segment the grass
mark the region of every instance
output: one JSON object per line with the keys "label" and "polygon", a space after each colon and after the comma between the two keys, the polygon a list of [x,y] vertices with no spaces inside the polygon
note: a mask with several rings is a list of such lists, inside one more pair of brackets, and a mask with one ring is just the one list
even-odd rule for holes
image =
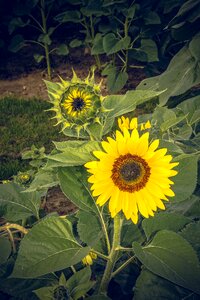
{"label": "grass", "polygon": [[45,146],[47,154],[53,147],[52,141],[64,140],[65,136],[59,133],[60,129],[61,128],[52,126],[57,122],[49,119],[54,115],[52,112],[45,112],[44,110],[50,109],[51,105],[47,102],[36,99],[27,100],[11,97],[7,97],[0,100],[0,180],[7,179],[16,174],[19,170],[23,171],[28,168],[27,162],[21,160],[21,152],[30,148],[33,144],[37,147]]}

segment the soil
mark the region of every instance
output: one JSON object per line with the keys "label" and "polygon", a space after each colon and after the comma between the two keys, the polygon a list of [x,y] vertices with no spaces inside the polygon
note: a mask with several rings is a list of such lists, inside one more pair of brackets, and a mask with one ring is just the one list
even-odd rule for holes
{"label": "soil", "polygon": [[[46,70],[41,68],[41,65],[37,68],[31,55],[31,51],[27,51],[30,49],[26,49],[20,52],[6,60],[6,64],[2,67],[2,60],[0,66],[0,99],[6,96],[12,96],[26,99],[37,98],[47,101],[48,97],[46,87],[44,80],[48,80]],[[55,63],[52,69],[52,81],[59,82],[59,76],[66,80],[70,80],[72,76],[72,67],[79,77],[84,79],[88,74],[90,68],[94,63],[93,57],[81,50],[77,49],[67,59],[67,61],[62,61]],[[45,209],[47,213],[56,212],[60,215],[67,215],[76,211],[76,207],[65,196],[62,192],[59,187],[52,187],[48,192],[44,209]],[[120,92],[123,93],[127,91],[125,90],[135,88],[141,80],[146,78],[142,69],[135,69],[133,73],[130,76],[128,85]],[[98,84],[102,80],[101,88],[103,96],[108,93],[105,78],[101,77],[100,73],[96,72],[95,75],[95,80]]]}

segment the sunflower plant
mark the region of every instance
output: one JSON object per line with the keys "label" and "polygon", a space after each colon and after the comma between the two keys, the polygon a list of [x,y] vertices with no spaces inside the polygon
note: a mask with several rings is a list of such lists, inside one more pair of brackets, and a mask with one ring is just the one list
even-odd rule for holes
{"label": "sunflower plant", "polygon": [[[194,143],[198,138],[198,119],[194,117],[198,104],[195,98],[192,105],[188,103],[182,104],[175,110],[157,106],[152,114],[142,115],[136,118],[133,113],[137,105],[159,96],[162,92],[147,90],[128,91],[125,95],[117,95],[101,96],[100,85],[94,82],[93,70],[85,80],[80,80],[74,72],[72,81],[62,80],[58,83],[46,82],[53,111],[62,132],[67,136],[67,140],[62,142],[54,142],[55,148],[48,156],[43,153],[44,162],[27,188],[21,187],[14,183],[7,183],[0,186],[1,205],[6,222],[3,226],[0,242],[4,247],[4,255],[0,256],[4,277],[3,283],[4,287],[15,284],[12,290],[16,296],[18,286],[26,285],[26,296],[32,293],[39,299],[78,299],[148,299],[157,298],[176,299],[189,298],[198,299],[200,291],[199,243],[197,233],[200,225],[199,216],[199,190],[197,182],[197,166],[199,151]],[[45,199],[49,187],[59,185],[63,192],[77,207],[71,215],[61,216],[55,213],[46,215],[40,204],[40,198]],[[183,127],[189,123],[192,129],[191,134],[183,135]],[[13,266],[8,268],[4,267],[7,260]],[[11,237],[12,245],[8,246],[7,236]],[[172,116],[171,124],[168,120]]]}

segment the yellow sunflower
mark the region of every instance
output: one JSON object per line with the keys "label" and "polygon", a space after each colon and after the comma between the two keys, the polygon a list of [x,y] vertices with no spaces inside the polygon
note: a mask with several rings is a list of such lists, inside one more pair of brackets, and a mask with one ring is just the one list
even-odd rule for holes
{"label": "yellow sunflower", "polygon": [[92,106],[92,96],[83,90],[81,90],[77,88],[76,88],[72,90],[64,100],[62,104],[65,110],[68,115],[74,117],[78,117],[81,115],[85,114]]}
{"label": "yellow sunflower", "polygon": [[115,139],[108,137],[107,140],[102,142],[103,151],[94,151],[94,155],[100,160],[86,163],[85,165],[91,175],[88,180],[92,184],[91,188],[93,196],[97,196],[97,204],[102,206],[109,200],[109,211],[113,217],[122,210],[127,220],[130,219],[137,224],[139,211],[143,217],[147,218],[154,215],[156,208],[165,209],[163,200],[169,201],[167,197],[174,197],[174,192],[170,189],[173,182],[168,178],[176,175],[178,171],[172,170],[179,163],[172,163],[172,155],[166,155],[168,149],[164,148],[158,150],[159,140],[157,139],[149,144],[149,131],[140,136],[136,128],[130,131],[126,128],[123,128],[123,133],[117,130]]}

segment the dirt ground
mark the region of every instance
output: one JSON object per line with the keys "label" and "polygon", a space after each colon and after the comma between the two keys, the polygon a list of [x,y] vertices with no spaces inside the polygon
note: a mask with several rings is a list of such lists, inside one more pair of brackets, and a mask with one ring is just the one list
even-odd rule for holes
{"label": "dirt ground", "polygon": [[[32,65],[31,57],[29,53],[25,51],[7,60],[7,64],[5,64],[5,68],[0,65],[0,99],[6,96],[14,96],[25,99],[36,98],[42,99],[48,101],[48,96],[44,80],[48,80],[47,75],[45,70],[41,68],[40,69]],[[66,80],[70,80],[72,76],[72,69],[73,67],[78,76],[83,79],[87,76],[90,68],[95,63],[91,56],[80,51],[72,54],[66,62],[62,62],[55,67],[52,68],[52,81],[59,82],[59,76]],[[46,199],[45,210],[49,213],[55,211],[62,215],[70,214],[76,210],[76,207],[65,196],[62,192],[59,187],[54,187],[48,191]],[[145,78],[143,70],[139,69],[135,69],[133,73],[130,76],[128,86],[123,89],[122,93],[126,92],[127,89],[135,88],[140,81]],[[106,86],[106,79],[101,77],[100,73],[96,72],[95,77],[96,82],[98,83],[102,80],[101,90],[104,95],[108,93]]]}

